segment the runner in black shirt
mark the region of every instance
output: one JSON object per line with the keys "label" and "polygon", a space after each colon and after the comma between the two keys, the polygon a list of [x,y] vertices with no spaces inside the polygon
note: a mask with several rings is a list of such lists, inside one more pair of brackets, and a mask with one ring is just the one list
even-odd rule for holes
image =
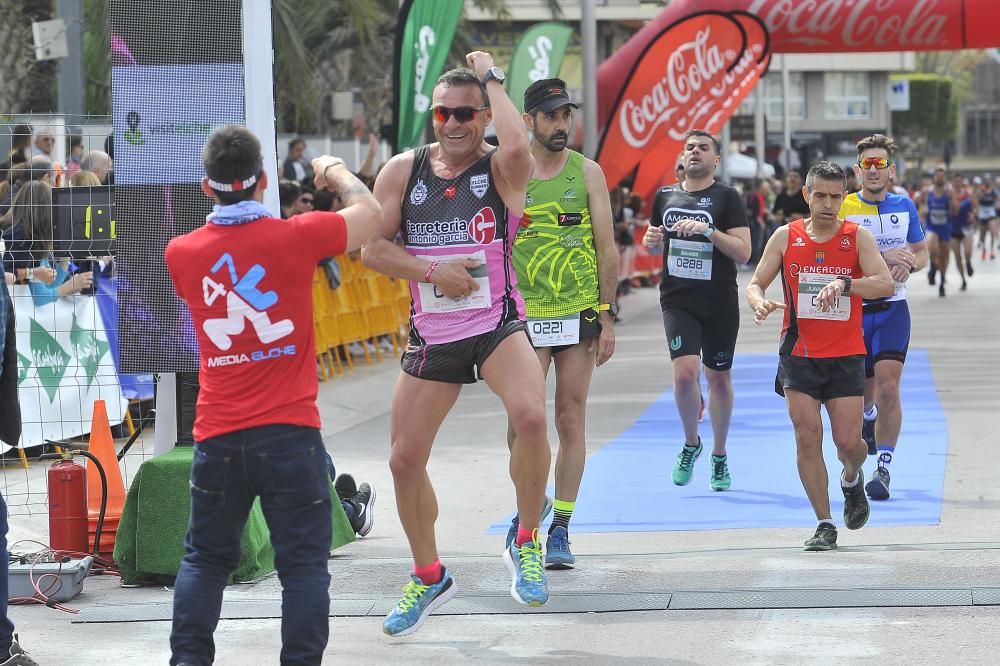
{"label": "runner in black shirt", "polygon": [[731,369],[739,325],[739,305],[736,277],[736,262],[745,263],[750,258],[751,248],[748,217],[742,199],[735,190],[713,180],[719,161],[720,144],[712,135],[700,130],[688,132],[682,159],[686,174],[683,185],[662,188],[655,196],[649,228],[643,242],[651,252],[661,252],[664,257],[664,276],[660,286],[664,324],[673,367],[675,402],[685,430],[685,443],[674,467],[672,477],[675,484],[684,485],[690,482],[694,463],[703,450],[697,427],[700,406],[699,357],[705,366],[709,389],[708,411],[712,422],[714,436],[710,487],[714,490],[727,490],[731,484],[726,454],[726,442],[733,405]]}

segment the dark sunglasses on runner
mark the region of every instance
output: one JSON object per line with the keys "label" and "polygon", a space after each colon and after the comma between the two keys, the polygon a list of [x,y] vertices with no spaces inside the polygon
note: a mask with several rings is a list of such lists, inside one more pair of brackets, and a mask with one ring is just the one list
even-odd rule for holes
{"label": "dark sunglasses on runner", "polygon": [[484,107],[478,108],[474,107],[464,106],[453,108],[438,105],[433,107],[433,113],[435,120],[441,123],[446,123],[453,115],[457,121],[461,123],[465,123],[471,121],[477,116],[479,112],[486,110],[489,107]]}
{"label": "dark sunglasses on runner", "polygon": [[877,170],[886,169],[892,163],[888,158],[870,157],[868,158],[864,158],[858,161],[858,165],[864,170],[868,170],[874,166]]}

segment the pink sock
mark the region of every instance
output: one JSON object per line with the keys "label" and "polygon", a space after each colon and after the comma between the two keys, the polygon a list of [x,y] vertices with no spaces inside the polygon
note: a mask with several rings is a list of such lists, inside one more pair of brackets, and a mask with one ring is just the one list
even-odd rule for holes
{"label": "pink sock", "polygon": [[423,566],[414,565],[413,571],[416,576],[422,581],[424,585],[432,585],[440,582],[443,577],[443,567],[438,558],[430,564]]}
{"label": "pink sock", "polygon": [[533,530],[528,530],[523,527],[519,525],[517,535],[515,539],[515,544],[519,547],[526,543],[533,541]]}

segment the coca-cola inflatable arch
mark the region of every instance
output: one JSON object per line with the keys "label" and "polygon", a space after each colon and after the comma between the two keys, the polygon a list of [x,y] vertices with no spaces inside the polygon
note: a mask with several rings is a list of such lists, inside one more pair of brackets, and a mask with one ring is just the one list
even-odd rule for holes
{"label": "coca-cola inflatable arch", "polygon": [[639,166],[634,188],[648,198],[680,152],[684,133],[693,127],[718,132],[766,69],[770,53],[809,53],[944,50],[1000,46],[1000,0],[675,0],[598,68],[598,124],[603,128],[597,159],[605,171],[609,185],[615,185]]}

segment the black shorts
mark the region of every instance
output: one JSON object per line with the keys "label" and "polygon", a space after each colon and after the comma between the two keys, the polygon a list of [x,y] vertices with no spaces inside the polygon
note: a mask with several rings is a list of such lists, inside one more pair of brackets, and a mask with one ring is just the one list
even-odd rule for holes
{"label": "black shorts", "polygon": [[738,304],[734,307],[715,305],[704,307],[692,307],[670,303],[662,303],[663,321],[671,360],[688,355],[701,355],[703,364],[708,368],[719,371],[730,370],[732,366],[740,320]]}
{"label": "black shorts", "polygon": [[[602,325],[601,325],[598,311],[592,308],[589,308],[579,313],[580,320],[579,331],[579,340],[577,344],[584,341],[599,337],[602,331]],[[564,345],[544,347],[539,347],[532,345],[536,349],[549,349],[553,355],[569,349],[576,345]],[[531,322],[527,322],[529,339],[531,339]]]}
{"label": "black shorts", "polygon": [[864,396],[865,378],[865,355],[823,358],[810,358],[784,354],[779,356],[779,361],[775,383],[775,392],[784,397],[786,388],[804,393],[821,402],[833,399],[847,397],[860,397]]}
{"label": "black shorts", "polygon": [[505,323],[495,330],[454,342],[438,344],[420,344],[411,336],[401,357],[401,367],[403,371],[417,378],[456,384],[471,384],[482,378],[481,367],[497,347],[505,338],[515,334],[526,334],[525,322],[517,319]]}

